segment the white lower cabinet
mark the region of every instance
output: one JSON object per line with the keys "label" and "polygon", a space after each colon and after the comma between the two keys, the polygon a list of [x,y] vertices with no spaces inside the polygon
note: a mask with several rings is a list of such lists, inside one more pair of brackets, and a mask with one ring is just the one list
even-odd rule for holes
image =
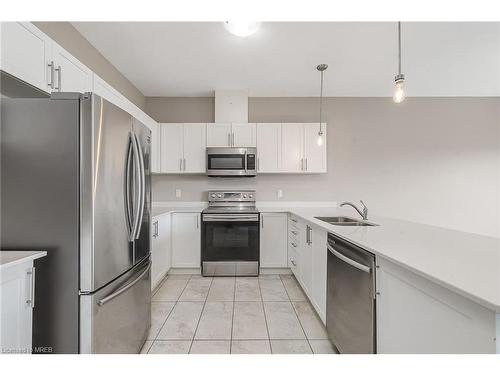
{"label": "white lower cabinet", "polygon": [[151,286],[152,290],[157,286],[170,269],[172,261],[171,232],[171,214],[165,214],[154,217],[153,216],[151,234],[152,232],[151,257],[152,264],[151,271]]}
{"label": "white lower cabinet", "polygon": [[290,215],[288,223],[288,256],[289,266],[303,290],[306,294],[322,321],[326,323],[326,296],[327,274],[327,251],[326,247],[327,237],[327,232],[321,228],[311,225],[294,215]]}
{"label": "white lower cabinet", "polygon": [[312,248],[312,288],[310,300],[318,313],[324,324],[326,324],[326,320],[327,272],[327,232],[319,227],[312,227]]}
{"label": "white lower cabinet", "polygon": [[287,225],[288,215],[285,213],[261,213],[260,244],[260,267],[265,268],[286,268],[288,263],[287,252]]}
{"label": "white lower cabinet", "polygon": [[33,261],[29,260],[0,271],[0,353],[15,353],[30,354],[32,346],[32,310],[35,306],[34,283],[34,272]]}
{"label": "white lower cabinet", "polygon": [[376,306],[377,310],[377,353],[385,353],[495,353],[495,312],[484,307],[428,280],[377,256],[377,266],[376,281],[378,294]]}
{"label": "white lower cabinet", "polygon": [[172,213],[172,267],[177,268],[200,268],[201,256],[201,233],[200,226],[201,213]]}

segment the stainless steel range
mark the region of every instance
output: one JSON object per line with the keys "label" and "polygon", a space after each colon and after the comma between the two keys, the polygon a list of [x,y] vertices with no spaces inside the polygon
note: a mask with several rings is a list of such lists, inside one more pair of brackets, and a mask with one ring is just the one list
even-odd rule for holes
{"label": "stainless steel range", "polygon": [[202,272],[203,276],[257,276],[259,272],[259,213],[255,205],[255,191],[246,190],[242,191],[209,191],[208,196],[209,206],[202,213],[202,248],[201,252]]}

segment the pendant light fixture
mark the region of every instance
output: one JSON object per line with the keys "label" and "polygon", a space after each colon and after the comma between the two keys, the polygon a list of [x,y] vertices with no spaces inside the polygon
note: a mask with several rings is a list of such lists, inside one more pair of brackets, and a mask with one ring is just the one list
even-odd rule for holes
{"label": "pendant light fixture", "polygon": [[405,76],[401,72],[401,22],[398,22],[398,73],[395,77],[395,85],[393,97],[393,101],[398,104],[405,100],[404,84]]}
{"label": "pendant light fixture", "polygon": [[320,73],[321,77],[320,90],[319,113],[319,117],[320,127],[318,134],[317,142],[318,146],[322,146],[323,142],[322,120],[322,107],[323,87],[323,77],[324,71],[328,68],[328,64],[319,64],[316,68]]}

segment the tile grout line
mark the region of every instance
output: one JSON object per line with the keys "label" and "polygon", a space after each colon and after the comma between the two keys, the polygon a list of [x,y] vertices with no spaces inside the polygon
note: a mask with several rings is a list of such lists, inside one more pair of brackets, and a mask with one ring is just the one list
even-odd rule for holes
{"label": "tile grout line", "polygon": [[266,327],[266,329],[268,337],[268,342],[270,350],[270,354],[273,354],[273,348],[272,350],[271,340],[268,327],[266,311],[262,294],[260,282],[260,278],[258,277],[259,292],[260,294],[262,306]]}
{"label": "tile grout line", "polygon": [[[192,275],[189,275],[189,277],[186,283],[186,284],[177,298],[174,302],[174,304],[172,308],[167,317],[160,328],[154,339],[152,344],[148,350],[149,351],[145,354],[149,354],[150,349],[151,349],[156,341],[167,341],[165,340],[159,340],[157,339],[159,334],[163,328],[167,321],[170,316],[175,308],[178,302],[180,297],[186,288],[188,284],[191,279]],[[162,301],[157,301],[160,302]],[[163,301],[166,302],[168,301]]]}
{"label": "tile grout line", "polygon": [[280,280],[284,287],[291,304],[293,310],[296,316],[302,330],[305,338],[311,351],[311,354],[314,354],[312,347],[309,341],[308,335],[307,335],[300,319],[296,310],[295,306],[291,300],[290,299],[290,297],[283,281],[280,276]]}
{"label": "tile grout line", "polygon": [[188,354],[191,354],[192,346],[194,342],[199,325],[200,322],[205,308],[209,293],[212,286],[213,281],[213,277],[211,277],[211,279],[210,284],[208,289],[207,294],[204,301],[202,310],[199,317],[191,342],[190,347],[188,351]]}

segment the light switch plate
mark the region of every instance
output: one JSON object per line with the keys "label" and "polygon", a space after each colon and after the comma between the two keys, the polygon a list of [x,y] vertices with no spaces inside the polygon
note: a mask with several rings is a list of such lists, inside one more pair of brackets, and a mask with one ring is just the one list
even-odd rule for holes
{"label": "light switch plate", "polygon": [[175,189],[175,194],[176,198],[181,198],[182,194],[181,189]]}
{"label": "light switch plate", "polygon": [[280,189],[278,189],[277,192],[277,196],[278,198],[282,198],[283,196],[283,191]]}

